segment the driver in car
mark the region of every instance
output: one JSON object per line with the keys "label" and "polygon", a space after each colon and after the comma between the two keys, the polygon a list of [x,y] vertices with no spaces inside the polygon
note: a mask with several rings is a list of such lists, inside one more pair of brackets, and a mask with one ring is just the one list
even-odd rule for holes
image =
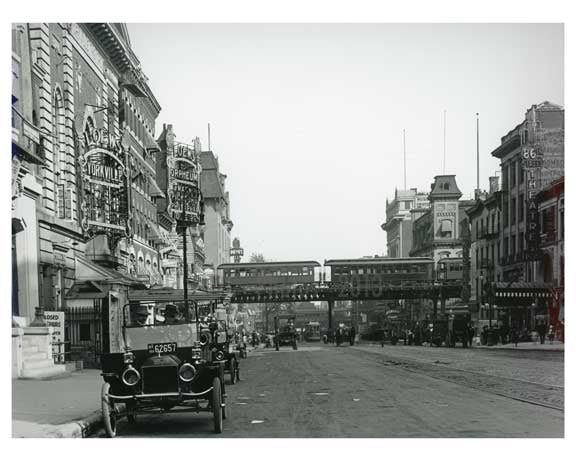
{"label": "driver in car", "polygon": [[164,323],[168,325],[172,325],[182,323],[183,319],[182,313],[178,307],[174,304],[167,304],[165,308],[164,317],[165,318]]}

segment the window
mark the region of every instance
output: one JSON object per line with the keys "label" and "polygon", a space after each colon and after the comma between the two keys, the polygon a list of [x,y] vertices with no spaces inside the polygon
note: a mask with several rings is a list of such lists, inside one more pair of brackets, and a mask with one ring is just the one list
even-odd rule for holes
{"label": "window", "polygon": [[503,219],[503,226],[504,228],[508,227],[509,208],[508,207],[508,198],[504,196],[503,201],[502,207]]}
{"label": "window", "polygon": [[516,252],[516,237],[515,235],[511,235],[510,240],[510,255],[514,255]]}
{"label": "window", "polygon": [[476,269],[480,269],[480,266],[479,251],[477,247],[475,254],[476,262]]}
{"label": "window", "polygon": [[502,189],[503,191],[507,191],[508,189],[508,165],[504,165],[503,167],[502,165]]}
{"label": "window", "polygon": [[404,209],[406,210],[410,210],[411,208],[412,202],[410,201],[404,201]]}
{"label": "window", "polygon": [[439,235],[442,238],[452,238],[453,236],[453,225],[451,220],[447,219],[442,219],[444,220],[440,220]]}
{"label": "window", "polygon": [[516,163],[514,162],[510,164],[510,188],[514,188],[516,185]]}
{"label": "window", "polygon": [[518,182],[519,184],[523,184],[524,182],[524,171],[522,167],[521,162],[522,161],[518,160]]}
{"label": "window", "polygon": [[513,225],[516,223],[516,199],[514,196],[511,200],[510,215],[510,224]]}
{"label": "window", "polygon": [[518,253],[521,254],[523,253],[524,249],[524,232],[522,232],[519,234],[518,245]]}
{"label": "window", "polygon": [[519,223],[523,222],[524,218],[524,195],[522,194],[519,195],[518,204],[518,221]]}
{"label": "window", "polygon": [[91,324],[88,322],[81,322],[79,325],[79,340],[82,341],[90,341],[92,340],[91,335]]}
{"label": "window", "polygon": [[71,190],[66,188],[66,182],[68,178],[66,176],[67,169],[65,156],[64,123],[64,110],[62,94],[58,87],[54,92],[52,104],[52,141],[54,156],[53,168],[55,179],[55,192],[54,196],[56,216],[62,219],[71,219]]}
{"label": "window", "polygon": [[509,241],[508,237],[504,237],[503,242],[503,257],[507,257],[509,253],[508,251],[509,249],[509,244],[508,246]]}

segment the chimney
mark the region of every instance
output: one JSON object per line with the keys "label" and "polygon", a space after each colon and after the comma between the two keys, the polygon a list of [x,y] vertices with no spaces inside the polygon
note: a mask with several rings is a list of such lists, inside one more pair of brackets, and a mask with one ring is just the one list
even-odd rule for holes
{"label": "chimney", "polygon": [[490,195],[499,190],[499,177],[497,176],[492,176],[490,177],[489,178],[489,193]]}

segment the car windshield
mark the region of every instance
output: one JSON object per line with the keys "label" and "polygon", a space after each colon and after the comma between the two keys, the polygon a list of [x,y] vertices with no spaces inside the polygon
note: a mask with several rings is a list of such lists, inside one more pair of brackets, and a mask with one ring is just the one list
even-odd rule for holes
{"label": "car windshield", "polygon": [[[159,325],[178,325],[190,322],[186,318],[186,312],[184,302],[163,302],[159,303],[131,303],[128,310],[130,315],[126,319],[126,326],[131,327],[141,327]],[[190,319],[194,318],[191,314]]]}

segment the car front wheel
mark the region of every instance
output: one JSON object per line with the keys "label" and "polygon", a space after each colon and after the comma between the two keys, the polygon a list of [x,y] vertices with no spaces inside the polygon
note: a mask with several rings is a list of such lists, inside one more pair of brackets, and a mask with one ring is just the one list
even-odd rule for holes
{"label": "car front wheel", "polygon": [[214,433],[222,433],[223,428],[223,424],[222,399],[221,386],[220,379],[216,376],[213,380],[212,401],[212,406],[214,425]]}

